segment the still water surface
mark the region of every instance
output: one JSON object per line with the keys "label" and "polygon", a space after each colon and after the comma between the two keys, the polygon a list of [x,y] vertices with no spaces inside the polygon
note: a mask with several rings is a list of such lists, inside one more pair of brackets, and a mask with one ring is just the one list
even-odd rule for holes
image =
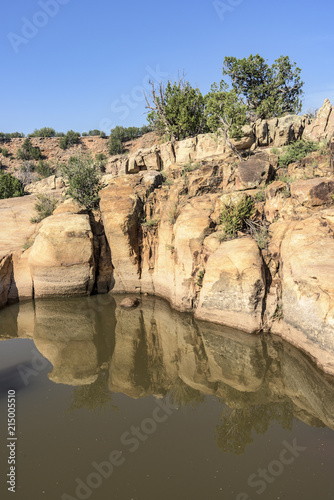
{"label": "still water surface", "polygon": [[[302,353],[276,338],[247,335],[237,331],[193,320],[191,315],[175,313],[165,301],[146,297],[137,309],[124,310],[119,307],[120,297],[97,296],[88,298],[30,302],[0,310],[0,436],[0,498],[15,498],[19,500],[69,500],[78,499],[107,500],[235,500],[277,499],[327,500],[334,499],[334,381],[321,373]],[[15,495],[7,491],[7,389],[16,389],[17,415],[17,471]]]}

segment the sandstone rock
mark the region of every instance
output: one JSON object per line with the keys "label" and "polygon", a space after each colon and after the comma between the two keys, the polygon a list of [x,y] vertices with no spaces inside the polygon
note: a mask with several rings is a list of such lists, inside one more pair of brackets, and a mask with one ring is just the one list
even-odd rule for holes
{"label": "sandstone rock", "polygon": [[259,331],[261,324],[262,306],[265,290],[265,283],[263,263],[257,244],[252,238],[247,237],[225,242],[209,257],[206,268],[198,306],[195,312],[195,318],[211,321],[249,332]]}
{"label": "sandstone rock", "polygon": [[166,143],[164,143],[159,146],[159,153],[162,165],[161,166],[162,168],[167,169],[170,165],[175,163],[176,161],[175,153],[174,148],[170,141]]}
{"label": "sandstone rock", "polygon": [[222,136],[216,134],[209,133],[205,134],[201,134],[197,136],[196,153],[196,160],[201,160],[212,156],[223,155],[226,151],[228,149]]}
{"label": "sandstone rock", "polygon": [[334,179],[322,178],[316,178],[314,179],[302,180],[295,182],[291,183],[291,197],[297,199],[299,203],[308,207],[318,206],[323,205],[331,201],[330,195],[334,192]]}
{"label": "sandstone rock", "polygon": [[176,142],[174,147],[176,159],[177,164],[178,163],[186,163],[190,160],[194,160],[196,156],[197,137],[192,137],[194,138],[185,139],[181,141]]}
{"label": "sandstone rock", "polygon": [[1,307],[7,304],[9,291],[10,289],[12,278],[12,271],[13,267],[12,262],[12,255],[10,254],[1,258],[0,263],[0,307]]}
{"label": "sandstone rock", "polygon": [[282,285],[283,289],[283,309],[284,323],[278,331],[282,337],[311,355],[316,360],[317,364],[327,371],[334,374],[334,363],[332,355],[334,348],[334,308],[333,304],[334,290],[334,241],[333,237],[334,221],[334,209],[329,209],[305,220],[291,224],[284,237],[281,247],[281,258],[283,265]]}
{"label": "sandstone rock", "polygon": [[25,244],[29,241],[34,239],[38,231],[39,225],[30,223],[30,219],[36,215],[34,208],[36,201],[36,197],[33,195],[2,200],[0,200],[0,258],[16,250],[22,250]]}
{"label": "sandstone rock", "polygon": [[105,170],[107,174],[112,174],[114,177],[124,175],[128,173],[128,167],[129,159],[127,156],[121,155],[116,155],[118,156],[113,156],[109,158],[106,166],[106,170]]}
{"label": "sandstone rock", "polygon": [[137,156],[133,156],[129,158],[129,162],[128,162],[126,174],[134,174],[139,172],[140,170],[140,166],[136,163]]}
{"label": "sandstone rock", "polygon": [[334,133],[334,111],[329,99],[325,99],[324,103],[322,107],[318,112],[316,119],[306,126],[304,133],[304,138],[315,141],[325,140],[323,139],[329,140],[333,137]]}
{"label": "sandstone rock", "polygon": [[46,178],[28,185],[25,187],[25,191],[30,194],[38,194],[42,193],[43,194],[52,191],[61,189],[65,187],[65,182],[60,176],[59,178],[53,175]]}
{"label": "sandstone rock", "polygon": [[245,161],[241,161],[238,166],[236,174],[236,189],[249,189],[254,188],[266,183],[271,180],[274,176],[274,170],[270,162],[265,160],[261,158],[257,158],[255,154],[254,156],[249,159]]}
{"label": "sandstone rock", "polygon": [[133,308],[139,305],[140,301],[138,298],[134,298],[126,297],[128,298],[124,298],[120,303],[120,307],[127,308]]}
{"label": "sandstone rock", "polygon": [[8,302],[21,301],[25,300],[29,300],[33,298],[33,287],[31,274],[28,261],[31,250],[31,247],[26,251],[17,251],[12,254],[13,274],[11,285],[8,295]]}
{"label": "sandstone rock", "polygon": [[54,210],[53,215],[59,215],[65,213],[79,214],[80,213],[85,210],[82,206],[80,206],[78,202],[77,202],[71,198],[69,198],[59,205],[58,205],[56,209]]}
{"label": "sandstone rock", "polygon": [[148,170],[153,170],[160,171],[162,167],[161,163],[161,159],[159,153],[159,147],[155,146],[148,151],[142,154],[144,167]]}
{"label": "sandstone rock", "polygon": [[49,217],[43,221],[36,239],[32,248],[28,259],[34,285],[34,294],[36,298],[67,295],[83,295],[90,294],[93,288],[95,271],[94,267],[93,246],[93,237],[88,216],[65,213]]}
{"label": "sandstone rock", "polygon": [[241,151],[244,150],[250,149],[255,142],[255,136],[253,130],[253,128],[249,125],[244,125],[242,128],[243,135],[240,139],[236,140],[237,139],[232,139],[232,143],[236,148],[236,149]]}
{"label": "sandstone rock", "polygon": [[306,119],[302,116],[288,115],[283,117],[279,118],[276,126],[274,130],[275,136],[271,138],[273,148],[274,147],[281,147],[286,145],[294,141],[298,140],[302,138],[305,126]]}
{"label": "sandstone rock", "polygon": [[101,191],[100,194],[101,199],[100,204],[105,232],[111,252],[111,257],[114,270],[114,274],[111,286],[114,292],[136,292],[138,287],[139,271],[139,219],[141,207],[141,202],[134,192],[135,184],[138,178],[134,176],[122,179],[115,179],[114,183]]}
{"label": "sandstone rock", "polygon": [[[267,120],[258,119],[255,124],[255,133],[256,137],[257,145],[261,147],[266,146],[268,145],[270,140],[269,137],[269,133],[268,124]],[[276,123],[277,125],[277,120]]]}
{"label": "sandstone rock", "polygon": [[266,190],[266,196],[265,209],[264,207],[266,217],[269,222],[273,222],[281,213],[283,208],[286,203],[287,199],[286,197],[289,193],[287,184],[283,182],[279,181],[275,181],[269,185]]}
{"label": "sandstone rock", "polygon": [[210,232],[210,201],[210,197],[199,197],[192,199],[181,208],[172,199],[168,204],[164,204],[157,235],[148,248],[144,245],[143,252],[141,279],[140,284],[142,292],[152,293],[165,298],[178,310],[191,311],[195,288],[196,276],[200,269],[200,256],[204,239]]}

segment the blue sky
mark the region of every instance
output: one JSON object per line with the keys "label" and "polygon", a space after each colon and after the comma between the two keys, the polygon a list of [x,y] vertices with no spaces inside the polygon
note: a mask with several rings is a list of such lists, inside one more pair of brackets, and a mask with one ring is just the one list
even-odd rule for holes
{"label": "blue sky", "polygon": [[158,80],[177,77],[178,72],[186,71],[186,79],[206,93],[213,82],[222,79],[221,68],[225,56],[245,57],[258,53],[271,63],[281,55],[288,55],[302,70],[302,78],[305,83],[304,111],[321,106],[326,96],[334,103],[334,57],[333,2],[291,1],[270,2],[262,0],[174,0],[163,2],[148,0],[141,2],[129,0],[123,3],[107,0],[12,0],[1,4],[0,34],[1,38],[1,88],[0,132],[18,131],[28,133],[44,126],[50,126],[59,131],[75,130],[81,132],[96,128],[109,132],[115,125],[138,126],[146,123],[145,106],[142,91],[148,84],[148,78]]}

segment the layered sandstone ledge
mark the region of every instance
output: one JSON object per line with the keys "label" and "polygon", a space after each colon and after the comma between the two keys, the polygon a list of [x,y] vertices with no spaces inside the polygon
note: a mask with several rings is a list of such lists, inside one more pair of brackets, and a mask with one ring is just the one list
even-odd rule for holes
{"label": "layered sandstone ledge", "polygon": [[[278,334],[310,355],[325,372],[334,374],[334,209],[332,195],[334,191],[333,165],[327,156],[314,153],[306,160],[289,166],[285,173],[291,178],[289,182],[272,181],[279,170],[276,156],[267,149],[255,148],[259,136],[246,129],[245,136],[238,144],[239,149],[255,150],[248,160],[239,162],[222,141],[208,134],[173,145],[169,143],[137,152],[128,158],[125,168],[119,166],[106,176],[107,187],[101,191],[100,209],[89,215],[69,199],[61,204],[50,217],[37,226],[30,223],[35,199],[34,194],[22,198],[0,201],[0,301],[2,305],[13,301],[47,297],[88,295],[92,293],[123,293],[150,294],[164,297],[179,311],[193,312],[197,319],[210,321],[252,333],[263,331]],[[240,234],[236,240],[225,241],[220,238],[219,216],[223,205],[244,196],[252,196],[265,191],[265,200],[256,202],[257,215],[268,220],[270,239],[268,246],[261,250],[252,236]],[[301,117],[286,120],[285,133],[280,133],[279,122],[272,128],[267,122],[267,144],[285,144],[309,131],[313,139],[320,139],[329,134],[330,114],[324,119],[326,103],[318,115],[319,127],[314,123],[300,129]],[[53,192],[60,197],[63,189],[62,184],[49,179],[33,189]]]}

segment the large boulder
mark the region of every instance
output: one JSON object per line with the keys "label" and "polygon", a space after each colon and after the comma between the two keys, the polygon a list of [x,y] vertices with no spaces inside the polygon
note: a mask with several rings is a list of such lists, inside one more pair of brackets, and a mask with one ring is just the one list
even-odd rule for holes
{"label": "large boulder", "polygon": [[93,288],[95,273],[93,243],[93,238],[88,215],[65,213],[49,217],[43,221],[37,237],[31,250],[28,261],[33,281],[35,298],[42,297],[77,295],[85,295],[90,294]]}
{"label": "large boulder", "polygon": [[304,138],[315,141],[325,140],[329,140],[333,137],[334,133],[334,111],[329,99],[325,99],[324,103],[322,107],[318,112],[316,118],[311,123],[306,126],[304,133]]}
{"label": "large boulder", "polygon": [[53,175],[46,178],[36,182],[30,184],[25,187],[25,191],[30,194],[37,194],[41,193],[44,194],[47,192],[51,192],[57,190],[61,190],[65,187],[65,183],[62,177],[57,177]]}
{"label": "large boulder", "polygon": [[332,201],[330,196],[334,191],[334,179],[322,178],[313,178],[315,179],[302,180],[292,183],[290,187],[291,193],[292,198],[296,199],[301,204],[309,207],[320,206]]}
{"label": "large boulder", "polygon": [[248,332],[254,332],[259,331],[261,324],[263,300],[265,293],[265,283],[264,266],[259,249],[255,241],[249,237],[224,242],[210,257],[207,263],[198,306],[195,312],[196,318],[219,323]]}
{"label": "large boulder", "polygon": [[236,173],[236,188],[238,190],[255,188],[265,184],[269,181],[274,178],[275,172],[273,167],[269,161],[261,155],[256,155],[245,161],[241,161],[238,166]]}
{"label": "large boulder", "polygon": [[274,129],[274,136],[271,137],[272,146],[281,147],[298,140],[301,139],[304,131],[306,119],[304,116],[292,115],[288,115],[278,119],[276,127]]}

